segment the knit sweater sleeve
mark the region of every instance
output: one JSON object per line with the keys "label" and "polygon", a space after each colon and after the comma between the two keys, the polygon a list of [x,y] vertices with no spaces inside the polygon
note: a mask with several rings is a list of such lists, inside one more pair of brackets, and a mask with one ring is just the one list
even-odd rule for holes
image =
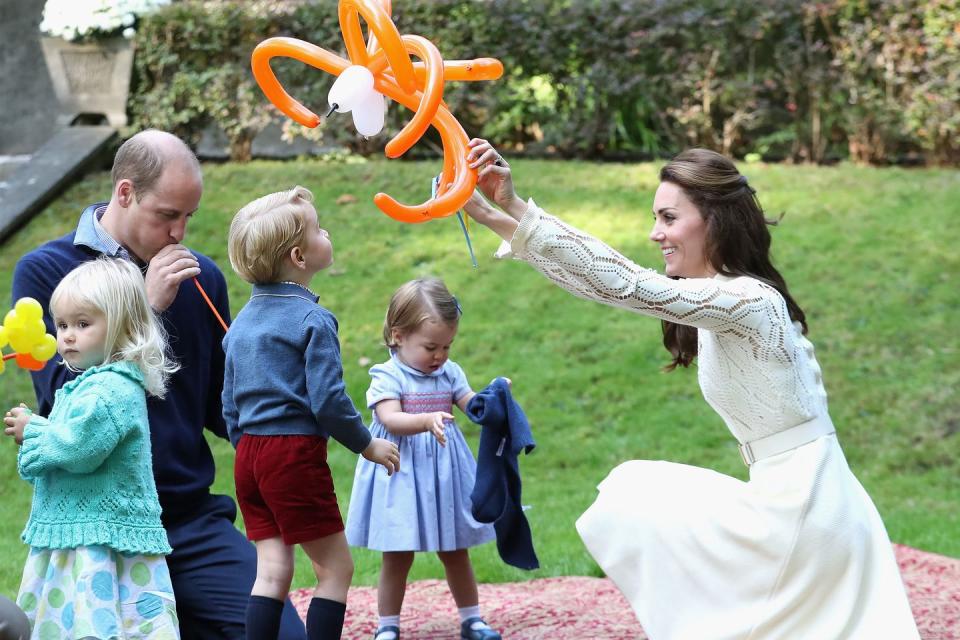
{"label": "knit sweater sleeve", "polygon": [[576,296],[676,323],[722,333],[738,334],[747,329],[759,329],[774,320],[783,325],[783,318],[776,318],[778,296],[774,289],[750,278],[725,279],[703,278],[673,279],[637,265],[599,240],[546,213],[531,200],[510,245],[515,256],[529,263],[549,279]]}
{"label": "knit sweater sleeve", "polygon": [[371,436],[353,402],[347,393],[344,381],[336,322],[332,315],[324,313],[318,309],[311,312],[304,324],[305,337],[306,383],[311,409],[323,431],[355,453],[360,453],[370,444]]}
{"label": "knit sweater sleeve", "polygon": [[93,472],[102,464],[132,427],[133,421],[118,420],[100,394],[87,392],[72,398],[68,409],[63,415],[52,421],[37,415],[32,416],[30,422],[25,426],[23,443],[18,454],[18,471],[22,477],[29,480],[55,468],[78,474]]}
{"label": "knit sweater sleeve", "polygon": [[234,398],[234,378],[233,363],[227,358],[224,366],[223,387],[221,395],[222,412],[229,439],[235,449],[238,445],[242,433],[239,428],[239,411]]}

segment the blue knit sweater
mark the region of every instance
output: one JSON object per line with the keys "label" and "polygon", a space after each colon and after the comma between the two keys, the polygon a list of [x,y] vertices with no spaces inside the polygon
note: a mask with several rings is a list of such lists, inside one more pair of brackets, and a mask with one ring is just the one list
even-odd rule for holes
{"label": "blue knit sweater", "polygon": [[[166,397],[162,400],[150,398],[147,404],[150,422],[155,480],[166,524],[179,523],[202,515],[196,511],[205,501],[215,476],[214,460],[204,435],[205,427],[221,438],[227,437],[220,400],[223,378],[222,330],[193,283],[187,280],[181,284],[174,302],[159,317],[169,337],[169,349],[182,368],[171,376]],[[89,206],[80,217],[77,230],[41,246],[22,257],[15,267],[12,290],[13,302],[24,296],[34,297],[47,310],[53,290],[64,276],[75,267],[104,253],[115,255],[98,240],[93,228],[93,212],[104,203]],[[48,415],[53,403],[55,391],[75,376],[53,357],[42,370],[31,373],[38,402],[37,414]],[[206,256],[193,252],[200,264],[199,280],[224,319],[230,321],[226,282],[216,264]],[[48,332],[55,333],[51,317],[45,313],[44,318]]]}
{"label": "blue knit sweater", "polygon": [[34,414],[24,429],[24,439],[18,455],[18,469],[22,477],[35,485],[29,520],[21,538],[32,547],[62,549],[96,545],[105,545],[118,551],[145,554],[167,554],[171,552],[160,518],[161,510],[152,473],[150,440],[143,376],[139,368],[128,360],[90,368],[57,391],[49,419]]}
{"label": "blue knit sweater", "polygon": [[230,440],[236,447],[242,434],[259,435],[308,435],[331,436],[355,453],[361,453],[370,443],[371,435],[345,388],[336,317],[317,303],[319,299],[302,287],[288,283],[254,285],[250,300],[237,316],[223,340],[226,358],[222,403]]}

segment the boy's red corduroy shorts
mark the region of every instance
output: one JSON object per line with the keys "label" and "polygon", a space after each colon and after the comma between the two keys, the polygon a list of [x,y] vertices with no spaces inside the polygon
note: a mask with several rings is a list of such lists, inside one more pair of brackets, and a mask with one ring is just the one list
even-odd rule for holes
{"label": "boy's red corduroy shorts", "polygon": [[280,536],[285,544],[291,545],[318,539],[342,531],[344,527],[336,497],[331,473],[326,461],[327,439],[319,436],[291,435],[260,436],[244,434],[239,441],[235,465],[235,479],[238,502],[242,513],[248,539],[255,541]]}

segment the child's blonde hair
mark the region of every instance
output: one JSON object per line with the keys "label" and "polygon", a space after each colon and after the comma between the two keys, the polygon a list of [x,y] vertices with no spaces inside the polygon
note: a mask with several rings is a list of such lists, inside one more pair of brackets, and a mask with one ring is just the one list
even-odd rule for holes
{"label": "child's blonde hair", "polygon": [[59,311],[70,304],[102,314],[106,322],[103,364],[127,360],[137,365],[143,374],[147,393],[161,398],[165,395],[168,377],[180,367],[166,352],[166,334],[148,302],[143,276],[138,268],[126,260],[102,257],[82,264],[65,276],[54,290],[50,302],[50,310],[55,322]]}
{"label": "child's blonde hair", "polygon": [[447,288],[443,281],[437,278],[421,278],[407,282],[400,286],[391,298],[386,315],[383,328],[384,344],[392,349],[396,347],[393,337],[394,333],[407,334],[417,330],[423,323],[431,320],[441,322],[452,327],[457,326],[461,312],[458,302]]}
{"label": "child's blonde hair", "polygon": [[293,189],[270,194],[254,200],[239,210],[232,220],[228,237],[228,250],[231,266],[240,277],[253,285],[278,282],[285,259],[292,248],[303,243],[306,231],[306,215],[317,215],[312,206],[313,196],[309,189],[296,185]]}

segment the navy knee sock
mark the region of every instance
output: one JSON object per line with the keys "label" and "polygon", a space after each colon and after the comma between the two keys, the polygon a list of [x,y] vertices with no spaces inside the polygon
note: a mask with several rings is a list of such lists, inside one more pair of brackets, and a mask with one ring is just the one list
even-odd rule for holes
{"label": "navy knee sock", "polygon": [[346,604],[326,599],[314,597],[311,601],[308,611],[306,622],[307,640],[339,640],[341,637],[345,614]]}
{"label": "navy knee sock", "polygon": [[251,640],[274,640],[278,638],[284,601],[262,596],[250,595],[246,611],[246,639]]}

